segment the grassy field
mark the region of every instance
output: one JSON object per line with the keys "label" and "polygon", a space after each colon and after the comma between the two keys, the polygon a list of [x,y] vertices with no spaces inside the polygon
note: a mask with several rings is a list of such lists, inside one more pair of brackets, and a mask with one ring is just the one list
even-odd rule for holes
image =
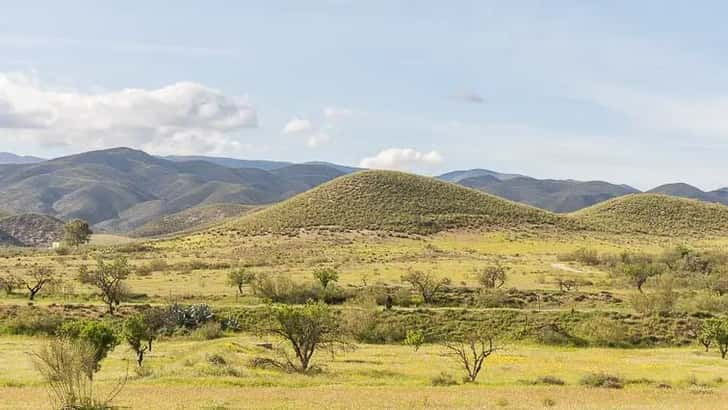
{"label": "grassy field", "polygon": [[[632,350],[559,348],[528,345],[510,345],[487,361],[482,377],[476,385],[441,387],[433,387],[430,380],[444,371],[459,378],[458,369],[437,345],[427,345],[418,351],[402,346],[359,345],[356,350],[331,357],[323,353],[316,358],[322,369],[319,374],[309,376],[249,368],[246,363],[252,358],[270,353],[255,344],[269,340],[239,335],[211,341],[175,340],[160,343],[148,360],[144,375],[140,376],[131,370],[126,387],[116,401],[116,405],[140,408],[155,402],[153,408],[177,409],[301,408],[503,408],[519,409],[534,408],[722,408],[728,395],[728,381],[724,381],[726,366],[718,357],[701,352],[699,348]],[[3,398],[0,408],[44,408],[45,396],[28,354],[39,342],[38,338],[5,337],[0,339],[0,393]],[[120,347],[104,364],[98,376],[100,391],[108,389],[126,374],[132,354]],[[605,372],[622,377],[627,385],[623,390],[611,390],[585,387],[579,384],[582,377],[593,372]],[[538,378],[549,376],[565,381],[563,386],[551,386],[535,383]],[[225,365],[212,364],[209,358],[214,355],[224,357]]]}
{"label": "grassy field", "polygon": [[[510,310],[530,320],[547,320],[598,311],[620,314],[647,339],[653,330],[670,343],[672,330],[692,317],[687,313],[673,317],[643,317],[635,313],[628,301],[635,291],[601,267],[561,260],[562,255],[584,248],[612,255],[625,251],[659,252],[682,243],[699,250],[725,251],[728,240],[720,237],[688,239],[669,236],[520,230],[442,232],[429,236],[373,232],[305,232],[289,236],[269,235],[251,237],[231,231],[214,230],[148,242],[98,235],[90,246],[64,255],[49,250],[5,249],[0,255],[0,271],[26,276],[35,265],[51,266],[63,280],[42,292],[33,304],[44,312],[62,312],[88,317],[102,317],[104,309],[93,289],[75,280],[80,265],[93,266],[95,257],[124,254],[137,269],[126,281],[135,298],[125,303],[126,309],[149,304],[163,306],[173,301],[209,303],[214,310],[239,312],[244,317],[264,301],[249,294],[240,298],[226,280],[229,270],[242,266],[254,273],[286,275],[298,283],[313,283],[312,272],[323,265],[337,268],[341,274],[338,286],[345,291],[370,286],[406,287],[401,277],[413,269],[452,279],[453,287],[468,289],[477,287],[474,269],[500,262],[509,269],[504,289],[541,296],[519,309],[448,306],[442,305],[397,307],[391,323],[415,323],[424,318],[446,318],[436,325],[447,330],[470,317],[507,317]],[[357,343],[357,349],[334,357],[321,353],[315,358],[321,372],[303,375],[252,367],[249,360],[272,353],[255,344],[272,340],[244,333],[227,333],[223,339],[200,340],[191,336],[176,336],[160,341],[146,358],[144,372],[136,372],[132,353],[121,344],[103,364],[97,378],[99,391],[108,390],[128,372],[129,380],[114,404],[124,408],[195,409],[282,408],[501,408],[520,409],[543,408],[588,409],[606,408],[653,409],[728,408],[727,365],[714,350],[706,354],[696,343],[681,347],[617,348],[580,347],[502,340],[504,349],[489,358],[476,385],[434,386],[432,380],[444,371],[458,381],[463,375],[452,359],[443,356],[441,346],[429,343],[417,352],[396,342],[385,344]],[[49,408],[42,381],[33,367],[30,355],[43,341],[43,337],[9,336],[0,336],[0,408],[21,409]],[[602,371],[620,377],[625,385],[618,390],[582,386],[583,376]],[[0,313],[28,307],[22,290],[15,295],[0,296]],[[572,295],[559,293],[556,278],[578,278],[589,282]],[[564,385],[544,385],[535,382],[546,375],[564,381]],[[621,302],[593,300],[604,291]],[[541,304],[541,298],[551,295],[561,302]],[[211,362],[213,356],[223,357],[225,365]],[[654,284],[650,282],[645,289],[652,293]]]}

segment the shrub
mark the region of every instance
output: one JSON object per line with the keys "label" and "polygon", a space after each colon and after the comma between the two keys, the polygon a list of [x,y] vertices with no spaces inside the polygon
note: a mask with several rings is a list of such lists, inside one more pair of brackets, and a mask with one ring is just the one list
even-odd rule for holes
{"label": "shrub", "polygon": [[580,248],[572,252],[559,255],[558,258],[561,261],[567,262],[571,261],[578,262],[585,265],[590,266],[598,266],[601,262],[598,252],[596,250],[587,248]]}
{"label": "shrub", "polygon": [[425,343],[425,337],[422,331],[418,330],[408,330],[405,337],[403,344],[407,346],[413,347],[415,351],[418,351],[421,346]]}
{"label": "shrub", "polygon": [[459,384],[455,378],[450,374],[442,372],[438,375],[433,377],[431,381],[432,386],[454,386]]}
{"label": "shrub", "polygon": [[4,325],[0,329],[4,334],[33,336],[40,335],[55,335],[63,323],[63,318],[57,315],[51,314],[46,314],[30,309],[21,309],[15,316],[6,320]]}
{"label": "shrub", "polygon": [[76,340],[87,344],[93,348],[94,352],[93,361],[94,366],[89,377],[92,378],[94,373],[100,371],[100,362],[119,344],[119,340],[114,330],[108,323],[99,321],[90,320],[88,321],[72,321],[64,323],[61,327],[59,331],[60,336],[72,340]]}
{"label": "shrub", "polygon": [[619,347],[628,344],[627,327],[618,321],[603,317],[594,317],[580,323],[574,330],[574,335],[586,341],[591,345],[598,346]]}
{"label": "shrub", "polygon": [[92,375],[96,366],[95,361],[96,352],[94,347],[87,341],[67,339],[52,339],[33,354],[33,360],[35,367],[44,379],[54,408],[65,409],[81,409],[94,410],[111,409],[110,403],[123,387],[121,383],[115,387],[106,399],[100,400],[94,396],[93,380]]}
{"label": "shrub", "polygon": [[197,328],[192,334],[192,337],[197,340],[211,340],[223,337],[222,327],[220,323],[214,322],[209,322]]}
{"label": "shrub", "polygon": [[507,268],[498,263],[497,264],[485,267],[479,270],[476,270],[475,275],[480,285],[486,289],[494,289],[501,288],[505,283],[507,276],[506,276]]}
{"label": "shrub", "polygon": [[581,378],[580,383],[582,385],[590,387],[601,388],[620,389],[624,387],[624,381],[620,377],[603,373],[591,373]]}
{"label": "shrub", "polygon": [[553,376],[547,376],[549,375],[545,376],[542,376],[537,378],[534,382],[534,384],[547,385],[556,385],[560,386],[566,384],[563,380],[557,377]]}

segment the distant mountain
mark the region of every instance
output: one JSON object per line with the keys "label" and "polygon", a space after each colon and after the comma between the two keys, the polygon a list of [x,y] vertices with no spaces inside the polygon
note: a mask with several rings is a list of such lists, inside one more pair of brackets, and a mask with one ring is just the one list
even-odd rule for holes
{"label": "distant mountain", "polygon": [[221,157],[199,156],[166,156],[162,159],[178,162],[197,161],[206,161],[221,166],[231,168],[252,168],[265,170],[267,171],[281,168],[292,165],[294,163],[278,161],[256,160],[246,160]]}
{"label": "distant mountain", "polygon": [[501,173],[484,169],[471,169],[469,170],[460,170],[449,172],[438,177],[437,178],[448,182],[459,183],[463,180],[471,178],[482,177],[493,177],[499,180],[506,180],[521,177],[524,175]]}
{"label": "distant mountain", "polygon": [[600,181],[591,181],[585,182],[569,180],[543,180],[527,177],[514,177],[503,180],[491,175],[486,175],[475,177],[471,177],[460,180],[459,184],[518,202],[557,212],[570,212],[580,209],[620,196],[638,192],[636,189],[622,185],[616,185]]}
{"label": "distant mountain", "polygon": [[45,161],[45,159],[37,157],[31,156],[20,156],[12,153],[4,152],[0,152],[0,164],[30,164],[37,163]]}
{"label": "distant mountain", "polygon": [[118,148],[84,153],[29,165],[0,165],[0,208],[16,213],[30,212],[49,215],[62,219],[80,218],[91,222],[96,230],[123,232],[132,230],[161,216],[175,213],[204,204],[227,203],[256,205],[277,202],[344,174],[338,170],[324,165],[288,165],[269,171],[251,168],[236,169],[218,165],[208,161],[172,161],[152,156],[140,151],[124,148]]}
{"label": "distant mountain", "polygon": [[682,183],[673,183],[671,184],[665,184],[648,191],[648,193],[655,193],[691,199],[695,199],[707,202],[721,203],[728,205],[728,189],[725,188],[714,191],[709,191],[707,192],[688,184]]}
{"label": "distant mountain", "polygon": [[129,233],[131,237],[153,237],[206,228],[216,223],[219,223],[229,218],[238,216],[262,208],[257,206],[232,204],[215,204],[192,208],[173,214],[163,216],[144,225]]}
{"label": "distant mountain", "polygon": [[7,245],[26,246],[50,246],[53,242],[57,242],[62,240],[64,233],[64,222],[60,220],[46,215],[32,214],[23,214],[10,216],[0,219],[0,243]]}

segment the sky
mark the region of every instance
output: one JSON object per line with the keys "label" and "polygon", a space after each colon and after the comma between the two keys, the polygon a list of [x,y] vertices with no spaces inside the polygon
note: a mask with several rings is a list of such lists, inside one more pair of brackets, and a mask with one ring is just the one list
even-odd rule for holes
{"label": "sky", "polygon": [[418,1],[376,0],[216,1],[0,1],[0,150],[51,158],[93,149],[128,146],[156,154],[190,154],[302,162],[317,160],[374,168],[397,169],[431,175],[455,169],[484,168],[545,178],[604,180],[647,189],[667,182],[687,182],[707,190],[728,186],[728,25],[724,24],[728,3],[704,1]]}

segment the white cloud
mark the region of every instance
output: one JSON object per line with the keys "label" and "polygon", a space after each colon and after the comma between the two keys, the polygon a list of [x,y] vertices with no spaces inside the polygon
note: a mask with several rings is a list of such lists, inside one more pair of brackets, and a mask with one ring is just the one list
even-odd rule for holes
{"label": "white cloud", "polygon": [[331,139],[330,135],[324,132],[318,132],[308,137],[307,146],[311,148],[315,148],[320,146],[330,141]]}
{"label": "white cloud", "polygon": [[257,126],[256,110],[244,99],[230,97],[197,83],[181,82],[157,89],[126,89],[111,92],[91,93],[70,89],[59,89],[48,86],[25,74],[0,74],[0,133],[4,130],[14,137],[46,147],[71,147],[75,150],[125,146],[137,147],[157,153],[220,153],[243,144],[235,134],[243,129]]}
{"label": "white cloud", "polygon": [[343,118],[347,118],[351,117],[355,114],[351,109],[338,107],[325,107],[324,110],[324,115],[327,120],[335,120]]}
{"label": "white cloud", "polygon": [[362,168],[382,169],[397,170],[409,170],[414,168],[429,167],[441,163],[443,159],[441,155],[436,151],[425,153],[409,148],[390,148],[379,152],[376,156],[364,158],[359,162]]}
{"label": "white cloud", "polygon": [[294,118],[287,123],[286,123],[282,131],[283,134],[300,134],[312,132],[315,129],[313,125],[310,120],[299,118]]}

